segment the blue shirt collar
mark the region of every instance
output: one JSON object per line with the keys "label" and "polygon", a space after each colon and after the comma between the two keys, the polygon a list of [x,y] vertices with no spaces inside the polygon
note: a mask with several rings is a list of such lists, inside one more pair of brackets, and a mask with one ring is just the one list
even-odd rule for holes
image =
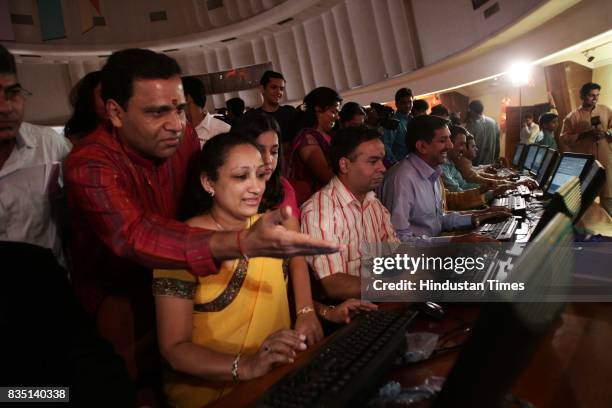
{"label": "blue shirt collar", "polygon": [[415,153],[411,153],[405,158],[410,161],[414,168],[415,168],[422,178],[427,179],[432,182],[435,182],[440,176],[442,172],[442,167],[437,165],[434,169],[429,165]]}

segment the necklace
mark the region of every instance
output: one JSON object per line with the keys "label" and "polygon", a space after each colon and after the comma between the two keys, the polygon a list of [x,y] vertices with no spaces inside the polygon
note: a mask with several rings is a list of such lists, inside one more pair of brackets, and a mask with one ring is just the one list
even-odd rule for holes
{"label": "necklace", "polygon": [[216,220],[212,212],[210,212],[210,216],[219,231],[223,231],[225,230],[221,224]]}

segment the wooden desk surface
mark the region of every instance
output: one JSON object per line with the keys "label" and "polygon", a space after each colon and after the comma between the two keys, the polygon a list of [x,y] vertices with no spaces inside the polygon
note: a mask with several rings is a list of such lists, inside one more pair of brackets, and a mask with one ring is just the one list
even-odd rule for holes
{"label": "wooden desk surface", "polygon": [[[530,402],[539,408],[547,408],[612,407],[612,304],[590,303],[568,304],[558,325],[543,341],[533,359],[516,384],[513,390],[515,395]],[[252,405],[263,392],[286,374],[305,363],[318,346],[299,355],[295,363],[289,366],[280,367],[263,377],[239,384],[233,391],[212,406],[218,407],[240,407]],[[405,387],[418,385],[431,376],[447,376],[459,352],[455,351],[439,355],[424,362],[391,370],[380,381],[381,385],[390,380],[398,381]],[[478,307],[473,305],[452,304],[447,306],[447,315],[442,321],[434,323],[420,318],[413,327],[413,331],[429,331],[441,334],[453,329],[463,322],[474,322],[478,315]]]}

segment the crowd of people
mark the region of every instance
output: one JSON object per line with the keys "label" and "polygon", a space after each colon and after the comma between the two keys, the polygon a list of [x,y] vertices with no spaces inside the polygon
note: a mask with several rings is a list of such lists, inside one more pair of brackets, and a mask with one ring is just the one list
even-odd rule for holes
{"label": "crowd of people", "polygon": [[[443,231],[468,230],[511,215],[506,209],[487,207],[490,200],[517,186],[514,181],[488,173],[485,167],[499,160],[500,134],[498,123],[485,115],[481,101],[471,101],[466,124],[441,104],[430,108],[425,100],[414,100],[411,89],[401,88],[395,94],[396,110],[365,108],[354,102],[344,102],[337,90],[319,86],[308,93],[299,109],[281,103],[286,85],[282,73],[267,71],[261,79],[262,106],[246,111],[240,98],[229,99],[226,122],[206,111],[205,89],[197,77],[183,77],[179,63],[165,55],[142,49],[126,49],[111,54],[101,71],[87,74],[70,94],[74,110],[62,137],[48,128],[23,123],[27,92],[18,79],[14,56],[0,45],[0,198],[3,209],[0,239],[48,248],[57,267],[65,269],[75,300],[71,307],[83,309],[96,330],[87,337],[100,353],[120,355],[131,386],[88,403],[89,407],[113,397],[112,406],[155,405],[164,400],[172,406],[195,407],[214,401],[231,390],[236,382],[262,376],[275,366],[292,362],[297,353],[320,341],[330,326],[346,323],[357,313],[376,309],[376,305],[360,300],[364,244],[375,242],[484,242],[492,239],[476,233],[444,235]],[[610,138],[611,110],[596,104],[599,85],[588,84],[583,106],[566,118],[561,140],[579,144],[587,130],[595,136]],[[556,113],[545,113],[537,126],[528,116],[524,136],[529,143],[555,144]],[[593,133],[590,114],[596,108],[602,132]],[[12,255],[36,250],[28,246]],[[120,371],[122,366],[113,365],[109,370]]]}

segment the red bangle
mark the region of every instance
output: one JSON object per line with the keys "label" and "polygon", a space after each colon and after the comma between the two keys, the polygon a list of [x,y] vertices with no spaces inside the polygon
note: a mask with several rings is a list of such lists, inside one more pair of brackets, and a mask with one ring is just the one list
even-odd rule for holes
{"label": "red bangle", "polygon": [[240,230],[238,231],[237,232],[236,239],[236,243],[241,256],[243,258],[247,261],[249,260],[249,258],[245,251],[241,241],[240,234],[245,230]]}

